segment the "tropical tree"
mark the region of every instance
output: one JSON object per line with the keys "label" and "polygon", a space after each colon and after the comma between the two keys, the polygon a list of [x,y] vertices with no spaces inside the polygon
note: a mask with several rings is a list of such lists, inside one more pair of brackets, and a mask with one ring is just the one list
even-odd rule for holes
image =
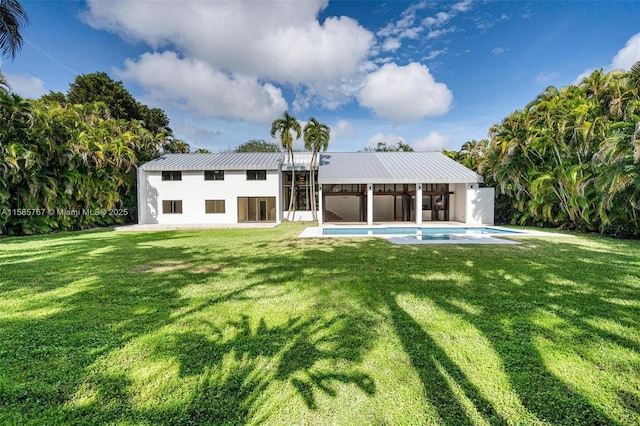
{"label": "tropical tree", "polygon": [[188,145],[167,135],[166,129],[154,134],[145,128],[141,121],[114,119],[105,103],[69,104],[59,102],[55,99],[35,100],[24,99],[17,95],[0,94],[0,234],[28,234],[111,225],[136,219],[136,174],[134,166],[159,156],[170,147],[188,150]]}
{"label": "tropical tree", "polygon": [[330,139],[330,128],[325,124],[320,124],[316,118],[310,118],[304,128],[304,134],[305,148],[312,151],[312,157],[310,171],[311,199],[311,205],[313,220],[317,222],[316,195],[315,187],[316,188],[315,178],[318,168],[318,152],[327,150]]}
{"label": "tropical tree", "polygon": [[[636,64],[628,73],[617,71],[605,73],[601,70],[595,71],[579,84],[562,88],[548,87],[522,110],[515,111],[490,129],[490,142],[480,149],[477,170],[485,177],[485,181],[497,187],[496,215],[515,223],[566,227],[586,231],[597,231],[611,235],[640,237],[640,138],[640,64]],[[464,164],[474,157],[475,146],[466,143],[456,158]]]}
{"label": "tropical tree", "polygon": [[240,145],[233,150],[235,152],[281,152],[281,147],[276,143],[266,141],[262,139],[250,139],[250,140]]}
{"label": "tropical tree", "polygon": [[410,145],[404,142],[399,141],[395,144],[389,144],[385,141],[381,141],[377,143],[376,147],[366,147],[362,150],[365,152],[412,152],[415,150]]}
{"label": "tropical tree", "polygon": [[272,123],[271,131],[270,133],[272,138],[274,138],[279,134],[282,147],[288,154],[288,159],[291,166],[292,174],[290,197],[288,214],[287,219],[291,219],[291,214],[295,212],[295,168],[293,150],[293,142],[301,137],[302,130],[300,124],[296,118],[290,115],[285,111],[282,118],[275,119]]}
{"label": "tropical tree", "polygon": [[21,33],[22,28],[28,23],[28,17],[23,7],[19,1],[15,0],[0,0],[0,49],[4,57],[9,57],[13,59],[22,46],[23,40]]}

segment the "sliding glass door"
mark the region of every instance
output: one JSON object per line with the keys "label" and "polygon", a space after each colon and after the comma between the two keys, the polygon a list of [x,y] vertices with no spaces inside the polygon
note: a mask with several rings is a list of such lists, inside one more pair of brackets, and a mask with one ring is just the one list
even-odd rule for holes
{"label": "sliding glass door", "polygon": [[276,222],[276,206],[275,197],[238,197],[238,222]]}

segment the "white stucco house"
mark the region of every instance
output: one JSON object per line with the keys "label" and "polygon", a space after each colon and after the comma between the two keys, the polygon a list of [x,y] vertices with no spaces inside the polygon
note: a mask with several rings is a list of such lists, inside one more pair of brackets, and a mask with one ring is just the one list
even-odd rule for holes
{"label": "white stucco house", "polygon": [[[138,220],[140,224],[232,224],[250,222],[270,222],[279,223],[284,220],[311,220],[311,153],[295,153],[294,166],[288,161],[286,153],[220,153],[216,154],[167,154],[138,167]],[[317,190],[318,222],[357,222],[371,224],[382,222],[412,222],[418,224],[433,221],[454,221],[466,224],[494,224],[494,188],[481,188],[482,177],[439,152],[367,152],[345,153],[319,153],[317,168]],[[295,167],[296,213],[288,218],[288,211],[292,174]]]}

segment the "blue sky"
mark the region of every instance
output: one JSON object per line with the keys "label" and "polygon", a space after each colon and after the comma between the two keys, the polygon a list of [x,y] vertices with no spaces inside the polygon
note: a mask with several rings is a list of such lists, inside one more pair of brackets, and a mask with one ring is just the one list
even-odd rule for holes
{"label": "blue sky", "polygon": [[2,68],[16,94],[35,98],[50,90],[66,92],[75,75],[103,71],[123,83],[138,100],[166,111],[176,136],[189,142],[193,149],[206,148],[214,152],[231,148],[253,138],[269,140],[270,122],[287,110],[303,123],[312,116],[332,128],[331,151],[357,151],[381,141],[410,143],[416,150],[458,149],[466,140],[486,138],[489,127],[528,102],[550,85],[560,87],[575,83],[592,69],[627,69],[640,58],[640,1],[479,1],[475,0],[410,2],[404,1],[177,1],[43,1],[23,1],[31,22],[24,30],[25,45],[14,61],[3,59]]}

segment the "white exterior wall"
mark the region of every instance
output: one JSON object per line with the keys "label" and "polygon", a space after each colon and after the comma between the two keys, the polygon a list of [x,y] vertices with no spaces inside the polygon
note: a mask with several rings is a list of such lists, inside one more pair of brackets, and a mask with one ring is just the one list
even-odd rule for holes
{"label": "white exterior wall", "polygon": [[494,201],[495,199],[494,188],[478,188],[478,184],[471,184],[466,191],[466,219],[465,223],[470,224],[479,224],[494,225]]}
{"label": "white exterior wall", "polygon": [[[237,197],[276,197],[276,212],[275,216],[278,223],[281,216],[280,183],[280,173],[276,170],[267,170],[267,179],[263,181],[259,180],[253,181],[246,179],[246,170],[225,170],[224,180],[218,181],[204,181],[204,171],[182,171],[182,181],[162,181],[162,171],[144,171],[140,170],[139,177],[141,187],[138,194],[147,194],[139,199],[139,222],[146,224],[158,223],[163,224],[205,224],[210,223],[233,224],[238,222],[237,203]],[[162,200],[182,200],[182,214],[162,214]],[[217,214],[205,214],[205,200],[225,200],[225,213]]]}
{"label": "white exterior wall", "polygon": [[450,207],[453,211],[450,211],[450,219],[459,222],[465,223],[467,215],[466,212],[466,198],[467,184],[461,183],[450,185],[450,191],[454,191],[454,195],[450,195]]}

